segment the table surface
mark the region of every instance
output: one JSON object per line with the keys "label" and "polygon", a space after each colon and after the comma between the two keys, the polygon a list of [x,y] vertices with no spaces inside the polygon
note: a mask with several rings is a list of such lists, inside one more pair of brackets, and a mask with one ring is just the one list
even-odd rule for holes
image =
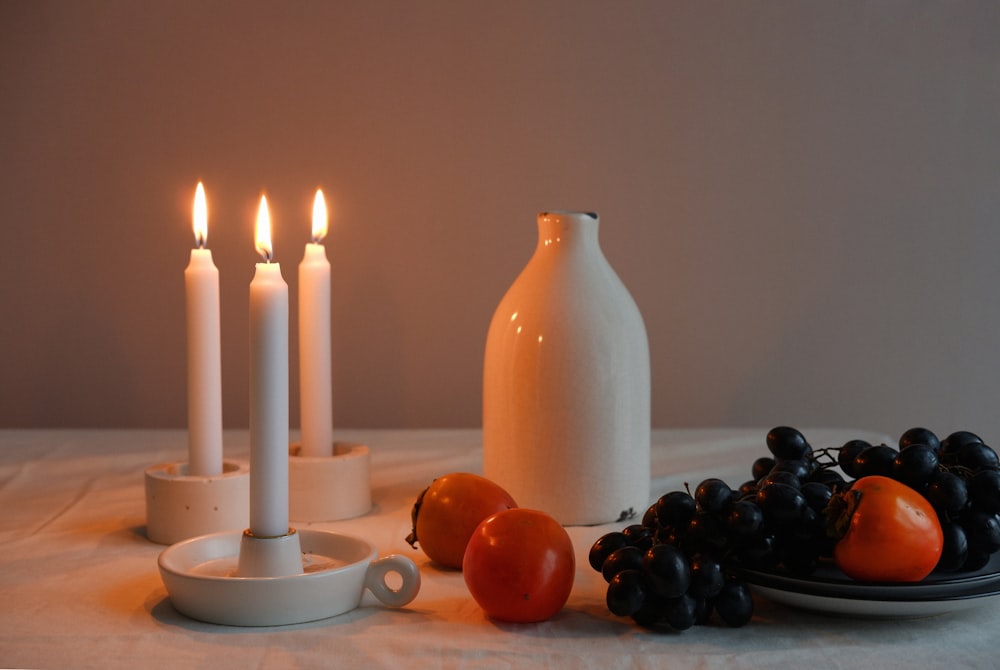
{"label": "table surface", "polygon": [[[373,512],[357,519],[303,526],[367,537],[385,554],[399,553],[414,559],[424,579],[419,596],[404,609],[386,609],[367,594],[359,608],[341,616],[305,624],[264,628],[234,628],[193,621],[174,611],[155,564],[162,547],[145,539],[143,470],[152,464],[185,459],[186,433],[180,430],[0,430],[0,667],[188,667],[235,668],[342,667],[523,668],[535,666],[585,668],[747,668],[792,667],[806,662],[813,667],[918,668],[998,667],[999,608],[993,598],[977,608],[924,619],[862,620],[797,611],[757,597],[753,622],[739,629],[707,624],[679,633],[648,632],[610,614],[604,605],[604,580],[588,566],[586,555],[594,539],[622,524],[568,528],[577,552],[577,579],[565,609],[551,620],[538,624],[504,624],[487,619],[469,595],[460,572],[439,569],[405,543],[414,498],[435,476],[454,471],[481,472],[481,433],[477,430],[382,430],[338,432],[337,439],[362,442],[371,446]],[[736,486],[747,478],[750,463],[764,452],[765,429],[654,430],[652,454],[652,498],[715,475]],[[866,434],[862,431],[819,429],[805,432],[815,447],[833,446]],[[225,432],[226,459],[246,459],[249,447],[246,431]]]}

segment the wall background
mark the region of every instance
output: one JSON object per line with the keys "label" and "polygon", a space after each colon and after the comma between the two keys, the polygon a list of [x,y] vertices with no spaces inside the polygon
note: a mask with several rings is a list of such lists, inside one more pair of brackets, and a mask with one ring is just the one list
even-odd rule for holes
{"label": "wall background", "polygon": [[[186,423],[183,271],[192,244],[190,213],[195,183],[204,179],[210,208],[209,244],[222,274],[224,417],[227,427],[247,426],[247,289],[254,265],[253,222],[260,193],[269,195],[276,248],[295,308],[296,268],[308,237],[312,194],[321,185],[330,199],[335,423],[343,427],[478,426],[482,356],[491,311],[535,247],[535,212],[551,208],[600,211],[602,247],[643,311],[651,344],[654,426],[839,425],[897,433],[917,423],[943,433],[966,427],[1000,443],[1000,261],[1000,6],[992,2],[607,2],[173,1],[169,2],[8,0],[0,4],[0,342],[0,426],[182,427]],[[296,346],[292,331],[292,418],[298,422]]]}

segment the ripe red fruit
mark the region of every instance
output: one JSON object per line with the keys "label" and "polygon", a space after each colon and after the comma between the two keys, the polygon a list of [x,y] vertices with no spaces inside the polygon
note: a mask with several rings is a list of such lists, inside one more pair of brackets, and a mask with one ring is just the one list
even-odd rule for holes
{"label": "ripe red fruit", "polygon": [[883,476],[869,476],[857,480],[850,489],[832,497],[828,511],[831,534],[838,539],[834,549],[834,561],[847,576],[860,581],[913,582],[923,580],[936,566],[943,550],[943,533],[935,510],[920,493],[904,484]]}
{"label": "ripe red fruit", "polygon": [[497,512],[518,507],[508,492],[490,480],[472,473],[452,473],[437,478],[420,494],[413,507],[412,514],[413,529],[405,540],[416,549],[418,545],[432,561],[446,567],[461,569],[466,546],[473,532],[482,520]]}

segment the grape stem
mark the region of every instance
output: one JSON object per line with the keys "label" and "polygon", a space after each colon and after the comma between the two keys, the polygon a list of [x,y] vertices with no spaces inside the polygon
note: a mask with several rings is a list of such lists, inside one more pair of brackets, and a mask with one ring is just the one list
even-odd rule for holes
{"label": "grape stem", "polygon": [[[828,447],[813,451],[809,457],[809,461],[815,464],[821,469],[827,469],[838,466],[838,461],[837,456],[842,448],[838,447]],[[825,458],[826,462],[821,461]]]}

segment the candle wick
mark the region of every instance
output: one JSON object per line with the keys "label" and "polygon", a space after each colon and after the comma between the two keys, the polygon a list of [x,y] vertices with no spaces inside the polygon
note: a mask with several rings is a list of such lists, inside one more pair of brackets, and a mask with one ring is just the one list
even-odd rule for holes
{"label": "candle wick", "polygon": [[206,246],[206,241],[204,236],[198,233],[195,237],[195,245],[197,249],[204,249]]}

